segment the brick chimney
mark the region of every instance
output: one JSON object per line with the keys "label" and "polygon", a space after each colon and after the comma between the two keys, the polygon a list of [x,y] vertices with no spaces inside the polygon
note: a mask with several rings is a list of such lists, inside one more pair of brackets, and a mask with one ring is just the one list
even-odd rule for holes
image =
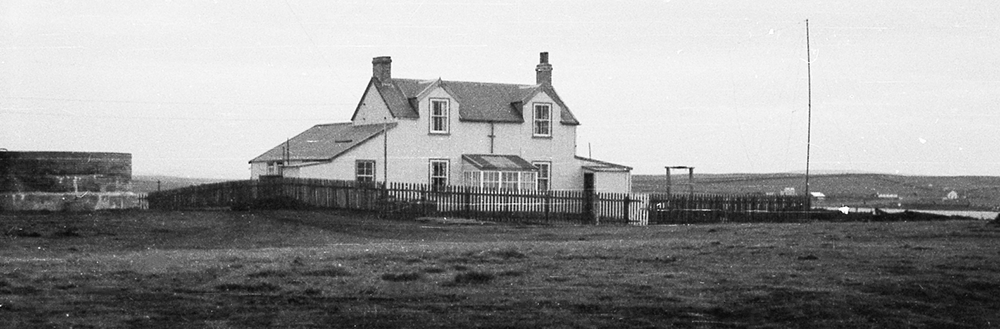
{"label": "brick chimney", "polygon": [[540,63],[536,67],[536,84],[543,85],[551,85],[551,76],[552,66],[548,62],[548,52],[540,52]]}
{"label": "brick chimney", "polygon": [[377,78],[381,83],[391,83],[391,57],[387,56],[381,56],[379,57],[374,57],[372,61],[373,67],[373,77]]}

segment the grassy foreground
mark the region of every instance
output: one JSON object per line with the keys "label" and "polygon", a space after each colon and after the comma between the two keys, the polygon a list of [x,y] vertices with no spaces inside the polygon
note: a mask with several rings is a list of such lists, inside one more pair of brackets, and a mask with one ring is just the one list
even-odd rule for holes
{"label": "grassy foreground", "polygon": [[87,214],[0,214],[0,328],[94,328],[117,327],[152,328],[316,328],[339,327],[390,328],[476,327],[631,328],[660,327],[697,328],[860,328],[980,328],[1000,326],[1000,229],[983,221],[876,223],[831,223],[628,227],[468,225],[462,226],[386,220],[345,213],[278,211],[221,212],[118,212]]}

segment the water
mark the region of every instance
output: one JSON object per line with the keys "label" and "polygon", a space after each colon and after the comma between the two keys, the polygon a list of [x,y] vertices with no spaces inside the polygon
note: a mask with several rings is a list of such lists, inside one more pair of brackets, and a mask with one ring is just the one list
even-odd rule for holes
{"label": "water", "polygon": [[[994,211],[975,211],[953,210],[910,210],[908,211],[942,215],[951,216],[963,216],[985,220],[995,220],[1000,212]],[[870,213],[874,211],[874,208],[856,207],[849,207],[849,212]],[[907,209],[879,208],[877,208],[888,213],[898,213],[909,210]],[[833,207],[826,207],[827,210],[839,210],[839,208]]]}

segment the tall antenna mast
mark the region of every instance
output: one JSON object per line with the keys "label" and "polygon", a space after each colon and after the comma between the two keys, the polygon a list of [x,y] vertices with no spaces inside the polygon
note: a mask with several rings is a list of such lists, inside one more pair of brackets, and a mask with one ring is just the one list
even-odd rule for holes
{"label": "tall antenna mast", "polygon": [[808,105],[807,138],[807,157],[805,179],[806,209],[807,213],[806,212],[807,220],[809,215],[808,211],[811,210],[811,199],[809,179],[810,160],[811,150],[811,58],[809,34],[809,22],[807,18],[805,21],[807,54],[807,65]]}

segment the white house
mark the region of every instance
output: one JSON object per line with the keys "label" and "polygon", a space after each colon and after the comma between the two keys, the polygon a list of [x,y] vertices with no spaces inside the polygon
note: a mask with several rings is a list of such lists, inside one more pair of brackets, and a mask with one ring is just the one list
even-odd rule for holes
{"label": "white house", "polygon": [[591,189],[601,192],[629,192],[631,188],[630,167],[576,156],[576,130],[580,123],[553,88],[548,53],[542,52],[537,66],[535,84],[513,84],[392,78],[390,57],[373,58],[373,76],[368,83],[350,122],[317,125],[282,143],[250,161],[252,179],[266,175],[347,180],[400,182],[439,185],[467,185],[490,189],[501,188],[572,190]]}

